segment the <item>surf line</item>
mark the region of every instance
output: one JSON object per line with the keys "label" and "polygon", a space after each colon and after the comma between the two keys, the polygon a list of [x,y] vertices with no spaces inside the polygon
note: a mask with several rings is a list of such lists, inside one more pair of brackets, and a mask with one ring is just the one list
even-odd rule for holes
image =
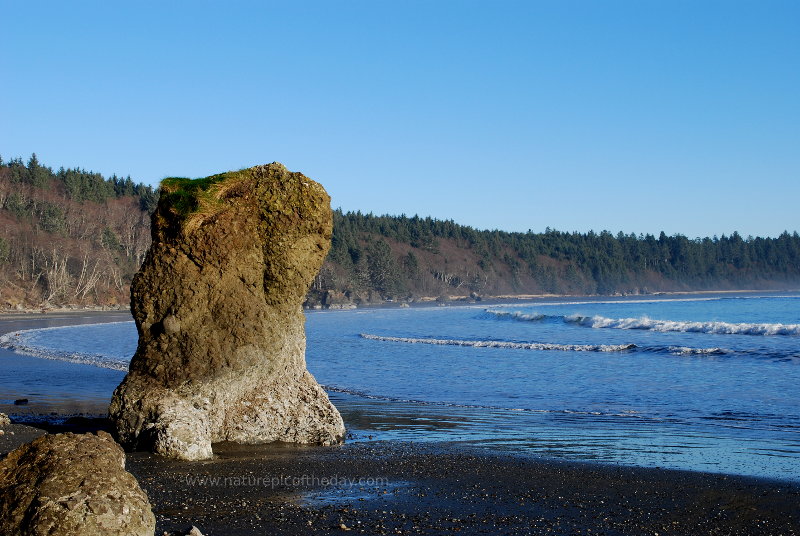
{"label": "surf line", "polygon": [[370,340],[415,344],[445,345],[482,348],[499,348],[552,351],[574,351],[597,352],[621,352],[637,348],[636,344],[606,345],[584,345],[541,343],[522,343],[503,341],[492,341],[480,340],[476,341],[451,339],[414,338],[382,336],[363,333],[359,337]]}

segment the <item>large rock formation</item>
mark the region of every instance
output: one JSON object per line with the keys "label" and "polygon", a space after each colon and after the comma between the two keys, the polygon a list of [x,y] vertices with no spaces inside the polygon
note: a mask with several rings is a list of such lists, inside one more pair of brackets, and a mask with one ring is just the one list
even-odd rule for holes
{"label": "large rock formation", "polygon": [[27,536],[117,535],[136,536],[153,536],[155,529],[155,519],[146,495],[133,476],[124,469],[124,451],[107,433],[99,431],[98,435],[69,433],[43,436],[11,452],[0,464],[0,534]]}
{"label": "large rock formation", "polygon": [[139,334],[138,348],[125,379],[115,392],[109,409],[120,441],[129,448],[145,448],[166,456],[191,460],[211,457],[211,442],[230,441],[249,443],[276,441],[329,445],[342,441],[345,429],[340,415],[305,366],[305,331],[301,304],[330,247],[332,220],[329,196],[319,184],[301,174],[288,172],[283,165],[276,163],[196,180],[168,179],[162,182],[161,197],[153,217],[152,244],[140,271],[133,280],[131,307]]}

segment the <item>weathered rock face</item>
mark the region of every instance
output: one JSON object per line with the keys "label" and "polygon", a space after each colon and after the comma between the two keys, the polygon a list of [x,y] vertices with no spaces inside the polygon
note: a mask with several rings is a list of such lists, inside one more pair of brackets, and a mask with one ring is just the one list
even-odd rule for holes
{"label": "weathered rock face", "polygon": [[124,469],[124,451],[105,431],[97,435],[69,433],[43,436],[11,452],[0,464],[0,534],[27,536],[71,536],[79,534],[83,536],[104,535],[153,536],[155,529],[155,519],[146,495],[133,476]]}
{"label": "weathered rock face", "polygon": [[342,418],[305,366],[305,331],[301,304],[330,247],[332,216],[329,197],[320,185],[301,174],[288,172],[283,165],[276,163],[196,180],[168,179],[162,183],[162,192],[152,225],[153,242],[142,267],[133,282],[131,307],[140,338],[128,375],[114,393],[109,411],[120,441],[129,448],[142,448],[180,459],[201,459],[211,457],[211,443],[224,440],[248,443],[275,441],[330,445],[340,442],[345,434]]}

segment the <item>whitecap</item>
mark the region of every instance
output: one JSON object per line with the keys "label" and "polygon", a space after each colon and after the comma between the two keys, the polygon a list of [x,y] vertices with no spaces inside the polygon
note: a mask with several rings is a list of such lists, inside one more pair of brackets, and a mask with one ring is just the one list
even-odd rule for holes
{"label": "whitecap", "polygon": [[794,336],[800,335],[800,324],[764,323],[733,323],[717,321],[706,322],[661,320],[651,319],[647,317],[631,318],[609,318],[601,316],[589,316],[571,315],[564,317],[565,321],[592,328],[631,329],[649,330],[663,332],[694,332],[716,334],[733,334],[767,336],[779,335]]}
{"label": "whitecap", "polygon": [[485,312],[490,315],[496,318],[501,319],[514,320],[530,322],[536,322],[545,319],[547,315],[536,313],[526,313],[519,311],[505,311],[486,309]]}
{"label": "whitecap", "polygon": [[672,355],[685,356],[710,355],[724,355],[728,353],[728,351],[724,349],[715,347],[713,348],[695,348],[680,346],[671,346],[667,349]]}

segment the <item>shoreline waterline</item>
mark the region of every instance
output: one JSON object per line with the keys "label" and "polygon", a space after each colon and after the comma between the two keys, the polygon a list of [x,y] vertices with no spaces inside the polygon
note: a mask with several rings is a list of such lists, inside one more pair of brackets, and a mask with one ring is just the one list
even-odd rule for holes
{"label": "shoreline waterline", "polygon": [[[535,303],[542,300],[571,301],[579,299],[589,304],[604,300],[618,301],[635,300],[657,301],[666,300],[678,300],[684,297],[690,299],[694,297],[711,297],[717,295],[721,297],[755,295],[763,297],[788,295],[800,293],[800,288],[780,289],[695,290],[677,291],[663,291],[635,294],[555,294],[551,293],[531,294],[508,294],[493,296],[483,296],[478,299],[460,295],[449,296],[446,302],[437,302],[438,296],[419,296],[412,301],[396,300],[358,304],[357,308],[364,309],[399,308],[405,305],[411,307],[478,306],[505,304],[512,305],[530,302]],[[108,314],[131,315],[130,309],[126,307],[69,305],[61,307],[30,307],[17,310],[10,309],[0,310],[0,323],[9,320],[22,320],[48,318],[72,318],[76,316],[102,316]],[[305,313],[320,311],[335,311],[350,310],[338,308],[320,309],[310,307],[303,309]]]}

